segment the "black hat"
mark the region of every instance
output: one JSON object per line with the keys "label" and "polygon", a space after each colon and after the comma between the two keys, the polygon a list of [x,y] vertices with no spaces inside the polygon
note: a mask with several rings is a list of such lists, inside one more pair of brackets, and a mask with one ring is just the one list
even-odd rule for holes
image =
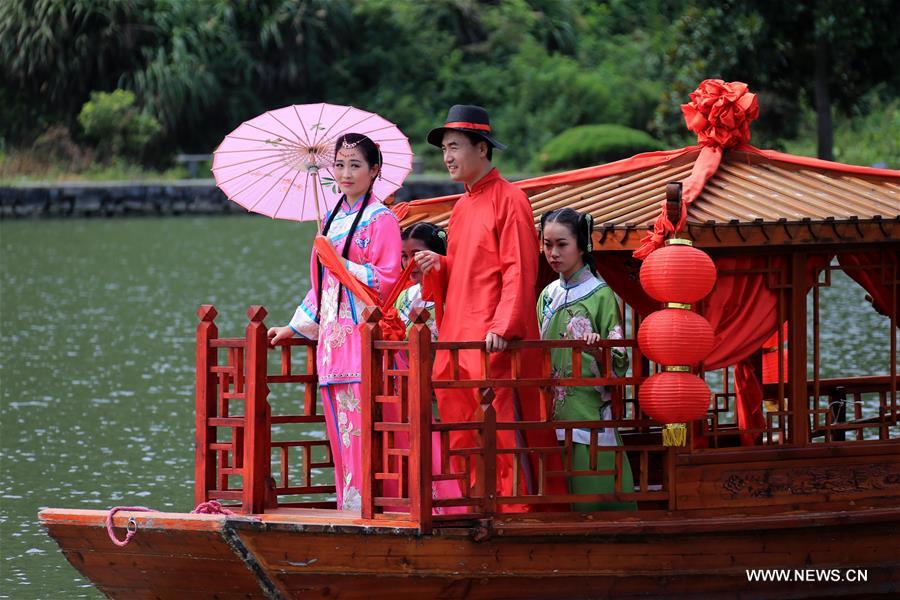
{"label": "black hat", "polygon": [[437,147],[441,147],[444,132],[448,130],[462,131],[474,134],[482,138],[493,147],[502,150],[506,149],[505,145],[495,140],[491,135],[491,129],[489,117],[487,112],[483,107],[472,105],[454,105],[449,109],[446,121],[443,126],[431,130],[426,137],[428,143]]}

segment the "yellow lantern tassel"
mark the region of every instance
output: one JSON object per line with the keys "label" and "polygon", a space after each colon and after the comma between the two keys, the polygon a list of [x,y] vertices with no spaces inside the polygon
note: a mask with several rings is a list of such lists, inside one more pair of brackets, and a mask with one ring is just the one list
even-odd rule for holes
{"label": "yellow lantern tassel", "polygon": [[683,423],[671,423],[666,425],[662,432],[663,442],[664,446],[685,446],[687,434],[686,425]]}

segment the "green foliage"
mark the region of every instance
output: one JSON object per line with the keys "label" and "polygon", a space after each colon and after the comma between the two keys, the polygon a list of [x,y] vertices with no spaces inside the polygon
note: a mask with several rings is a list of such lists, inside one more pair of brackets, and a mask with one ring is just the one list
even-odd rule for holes
{"label": "green foliage", "polygon": [[[839,115],[835,120],[834,141],[835,160],[845,163],[866,166],[878,165],[893,169],[900,169],[900,97],[886,95],[883,85],[863,98],[860,105],[851,117]],[[800,136],[797,140],[787,141],[784,148],[787,152],[798,155],[815,156],[817,151],[815,136],[816,123],[814,111],[806,105],[803,110],[800,125]]]}
{"label": "green foliage", "polygon": [[641,152],[664,149],[663,144],[645,132],[618,125],[585,125],[572,128],[555,137],[543,147],[537,158],[537,166],[543,170],[586,167],[626,158]]}
{"label": "green foliage", "polygon": [[828,104],[846,116],[859,108],[867,91],[881,84],[895,97],[900,91],[900,71],[896,67],[896,57],[900,52],[900,35],[896,26],[896,0],[868,0],[864,2],[847,2],[840,0],[797,0],[787,3],[776,0],[691,0],[675,25],[675,31],[665,57],[663,76],[670,84],[658,107],[653,127],[654,133],[670,142],[684,139],[684,126],[679,107],[703,78],[745,81],[760,97],[760,119],[753,127],[753,145],[777,148],[798,135],[802,102],[815,99],[817,46],[823,53],[824,61],[821,83],[827,90]]}
{"label": "green foliage", "polygon": [[[649,132],[673,146],[691,143],[678,107],[701,80],[710,77],[745,80],[760,96],[761,118],[752,130],[756,146],[783,147],[798,134],[800,104],[812,95],[814,40],[827,39],[832,63],[828,82],[840,114],[857,114],[864,91],[882,81],[893,98],[900,89],[900,74],[892,64],[900,49],[891,0],[840,1],[640,0],[255,0],[1,0],[0,5],[0,117],[9,148],[27,147],[54,125],[76,131],[79,112],[93,91],[129,90],[146,113],[163,126],[143,161],[159,165],[175,151],[207,153],[236,125],[264,111],[294,103],[323,102],[350,104],[378,113],[398,124],[428,168],[440,168],[440,153],[423,142],[427,131],[441,122],[452,103],[476,103],[489,108],[497,135],[510,149],[494,155],[498,165],[509,172],[533,165],[536,151],[565,130],[602,121]],[[135,127],[148,133],[151,126],[140,119]]]}
{"label": "green foliage", "polygon": [[136,158],[143,156],[147,147],[160,132],[162,128],[156,118],[134,107],[135,95],[132,91],[116,90],[111,93],[99,92],[92,92],[90,101],[86,102],[79,114],[78,119],[87,137],[95,142],[101,159],[107,159],[117,156]]}

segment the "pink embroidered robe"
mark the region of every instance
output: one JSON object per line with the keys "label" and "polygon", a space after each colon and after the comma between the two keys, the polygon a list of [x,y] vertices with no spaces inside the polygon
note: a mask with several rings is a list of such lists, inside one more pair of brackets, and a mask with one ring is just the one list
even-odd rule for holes
{"label": "pink embroidered robe", "polygon": [[[361,374],[361,335],[358,327],[365,304],[342,286],[329,271],[323,269],[322,299],[317,320],[317,287],[318,277],[315,255],[311,259],[311,289],[296,310],[290,324],[295,333],[318,341],[317,368],[328,437],[335,466],[337,508],[357,512],[361,510],[360,386]],[[401,245],[399,224],[394,214],[380,202],[373,199],[365,208],[352,238],[346,266],[353,275],[377,291],[382,299],[386,298],[401,272]],[[326,235],[340,255],[361,202],[350,208],[342,201]]]}

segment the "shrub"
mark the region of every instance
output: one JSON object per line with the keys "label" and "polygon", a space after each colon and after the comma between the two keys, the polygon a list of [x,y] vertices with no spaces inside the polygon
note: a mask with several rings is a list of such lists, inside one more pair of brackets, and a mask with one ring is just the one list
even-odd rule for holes
{"label": "shrub", "polygon": [[618,125],[608,124],[578,126],[565,131],[549,141],[543,148],[537,158],[537,166],[543,170],[586,167],[626,158],[641,152],[664,149],[663,144],[645,132]]}
{"label": "shrub", "polygon": [[95,142],[99,154],[102,159],[117,157],[142,158],[149,145],[161,131],[161,125],[155,117],[139,110],[134,105],[135,97],[134,92],[118,89],[111,93],[101,92],[92,92],[90,100],[84,104],[78,118],[86,136]]}

